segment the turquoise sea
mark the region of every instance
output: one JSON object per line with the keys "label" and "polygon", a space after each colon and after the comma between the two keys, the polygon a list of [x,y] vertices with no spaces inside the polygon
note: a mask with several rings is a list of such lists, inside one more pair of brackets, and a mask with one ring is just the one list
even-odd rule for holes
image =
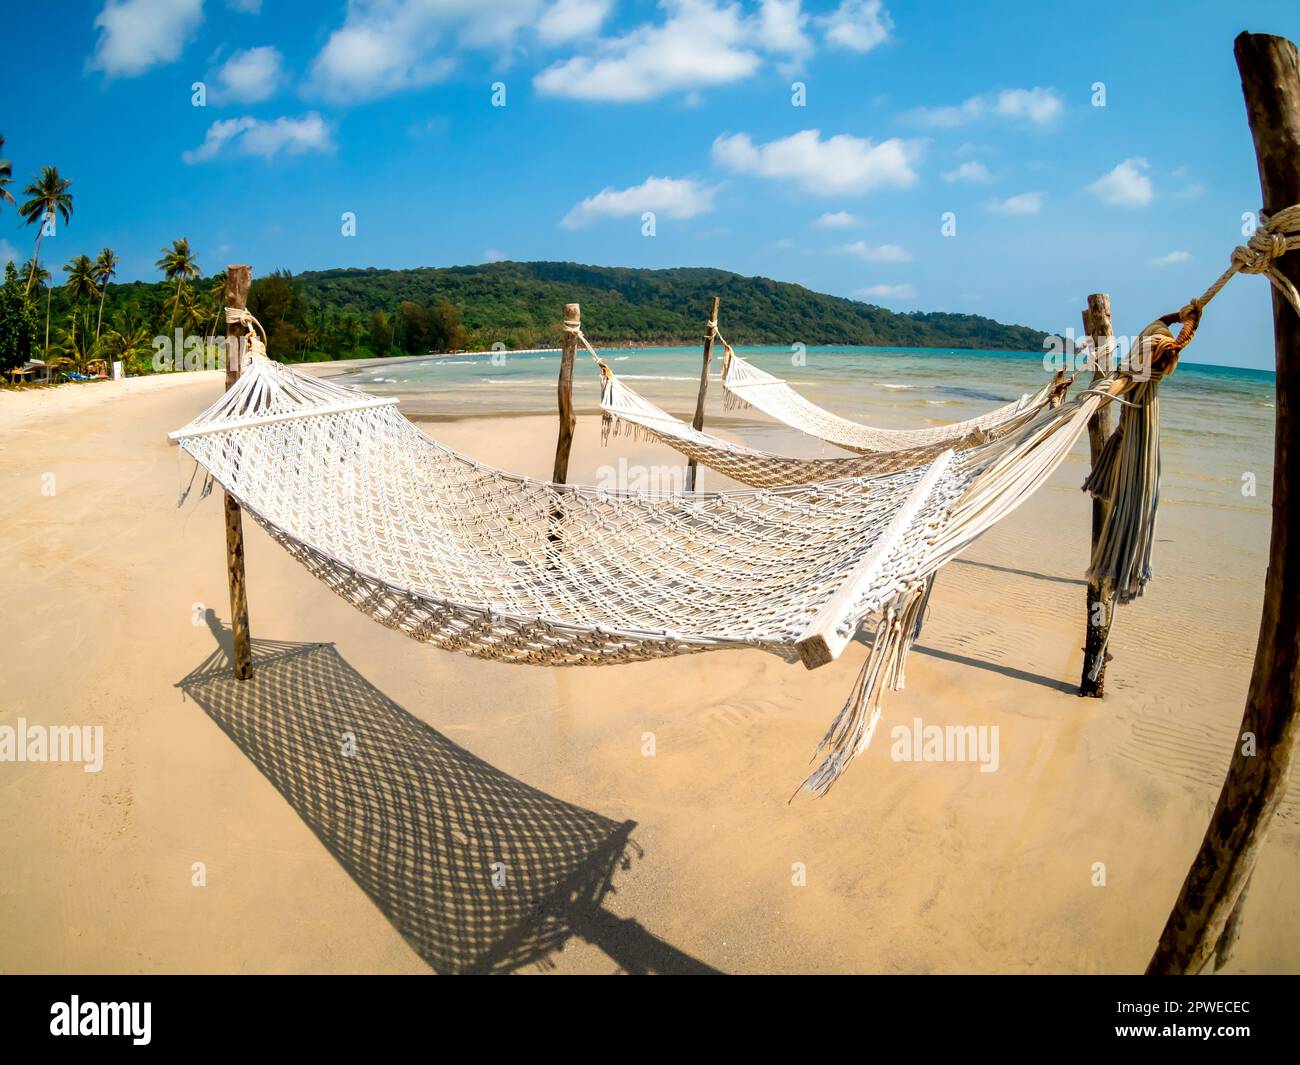
{"label": "turquoise sea", "polygon": [[[838,414],[883,426],[904,428],[965,419],[1038,388],[1050,375],[1041,352],[845,347],[806,347],[800,359],[787,347],[744,347],[736,349],[758,366],[787,380],[812,400]],[[1238,470],[1271,470],[1274,376],[1271,372],[1184,363],[1162,386],[1162,424],[1167,466],[1218,481],[1239,476]],[[376,394],[400,396],[405,414],[419,421],[554,413],[559,353],[505,354],[505,358],[450,356],[379,362],[339,378]],[[607,349],[600,354],[635,389],[673,413],[688,419],[694,408],[701,363],[700,347]],[[723,411],[719,354],[715,351],[705,423],[724,424],[758,445],[779,451],[788,432],[757,412]],[[579,414],[597,411],[598,375],[592,359],[580,349],[573,389]]]}

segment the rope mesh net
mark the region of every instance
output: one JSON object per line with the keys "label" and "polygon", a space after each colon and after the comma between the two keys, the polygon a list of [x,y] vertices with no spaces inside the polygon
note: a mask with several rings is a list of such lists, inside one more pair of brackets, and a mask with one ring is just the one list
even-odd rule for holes
{"label": "rope mesh net", "polygon": [[[445,649],[508,662],[563,666],[618,663],[729,648],[756,648],[812,667],[835,659],[862,625],[889,618],[951,557],[1043,482],[1077,437],[1100,396],[1041,414],[1005,446],[942,453],[931,463],[885,474],[761,490],[655,495],[551,484],[484,466],[442,445],[401,416],[395,404],[273,363],[255,343],[248,367],[223,398],[173,436],[271,536],[337,594],[382,624]],[[843,742],[830,735],[827,767],[811,783],[823,792],[860,747],[861,735],[848,731]],[[863,688],[874,701],[880,685]]]}
{"label": "rope mesh net", "polygon": [[[396,402],[298,373],[267,359],[260,326],[245,310],[227,308],[227,320],[251,327],[249,364],[224,396],[182,429],[170,434],[277,542],[345,600],[386,626],[446,649],[508,662],[562,665],[619,663],[730,648],[755,648],[815,667],[836,659],[856,633],[874,625],[875,639],[855,685],[816,752],[822,758],[802,786],[823,795],[870,742],[884,689],[902,687],[906,652],[919,632],[937,571],[1031,495],[1060,466],[1100,404],[1127,394],[1121,419],[1084,487],[1109,503],[1089,572],[1115,602],[1133,600],[1151,578],[1149,562],[1159,495],[1158,386],[1194,334],[1204,308],[1236,273],[1263,274],[1300,315],[1300,296],[1274,260],[1300,247],[1300,205],[1269,217],[1202,296],[1143,330],[1139,366],[1114,369],[1068,402],[1056,403],[1059,382],[975,420],[918,430],[874,430],[831,415],[735,355],[726,340],[728,393],[831,443],[864,453],[909,450],[908,467],[879,473],[819,459],[837,479],[723,493],[643,494],[557,484],[521,477],[475,462],[428,437],[398,413]],[[721,454],[756,471],[773,456],[696,434],[616,381],[603,364],[605,415],[697,448],[700,462]],[[564,323],[598,359],[575,321]]]}
{"label": "rope mesh net", "polygon": [[905,430],[870,427],[836,415],[813,403],[781,379],[760,369],[737,354],[728,345],[723,376],[727,404],[732,408],[751,405],[786,425],[828,443],[862,454],[900,451],[937,446],[957,448],[970,447],[1011,433],[1052,397],[1058,382],[1050,382],[1037,391],[982,415],[965,421]]}

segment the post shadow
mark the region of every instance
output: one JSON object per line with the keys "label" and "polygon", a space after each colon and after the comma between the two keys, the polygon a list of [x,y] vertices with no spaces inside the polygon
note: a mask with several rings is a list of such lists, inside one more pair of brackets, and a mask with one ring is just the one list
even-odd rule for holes
{"label": "post shadow", "polygon": [[399,706],[362,677],[330,644],[253,639],[251,679],[234,678],[232,632],[208,609],[206,619],[219,647],[177,685],[211,717],[268,779],[422,959],[438,973],[508,972],[531,962],[543,963],[573,935],[600,948],[631,973],[710,973],[716,971],[651,934],[635,920],[616,917],[602,907],[617,869],[627,870],[640,849],[630,836],[636,822],[618,822],[548,795],[490,766]]}

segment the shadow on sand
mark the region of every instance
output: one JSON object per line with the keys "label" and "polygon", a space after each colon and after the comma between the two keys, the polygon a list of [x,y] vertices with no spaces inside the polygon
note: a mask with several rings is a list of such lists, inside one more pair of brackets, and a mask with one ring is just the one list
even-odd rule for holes
{"label": "shadow on sand", "polygon": [[210,609],[206,619],[219,644],[215,652],[177,685],[219,725],[275,787],[423,960],[439,973],[503,972],[546,959],[574,935],[599,947],[627,973],[707,973],[716,971],[652,935],[634,920],[617,917],[602,907],[616,870],[630,868],[634,822],[621,823],[547,795],[492,767],[395,704],[347,663],[332,644],[253,640],[254,673],[248,682],[235,680],[230,665],[232,637]]}

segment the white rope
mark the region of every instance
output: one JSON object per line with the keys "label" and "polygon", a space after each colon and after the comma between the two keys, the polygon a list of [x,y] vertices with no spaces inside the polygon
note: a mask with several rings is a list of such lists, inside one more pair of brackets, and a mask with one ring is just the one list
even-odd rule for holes
{"label": "white rope", "polygon": [[[228,393],[173,436],[286,549],[340,596],[384,625],[447,649],[502,661],[554,665],[604,664],[747,646],[816,666],[837,656],[849,636],[875,621],[877,638],[849,698],[818,750],[823,757],[804,785],[823,794],[871,740],[884,688],[901,688],[906,650],[917,635],[934,573],[1039,488],[1067,456],[1099,406],[1135,386],[1131,372],[1116,369],[1071,402],[1039,407],[1002,439],[894,473],[727,493],[643,494],[552,484],[508,474],[463,457],[417,430],[391,404],[273,363],[257,350],[266,334],[246,310],[227,319],[252,328],[254,359]],[[1159,378],[1140,383],[1124,415],[1133,425],[1111,439],[1111,465],[1094,471],[1093,490],[1117,493],[1109,542],[1117,545],[1105,561],[1118,601],[1146,581],[1159,474],[1154,400]],[[1300,243],[1300,207],[1276,213],[1203,297],[1180,312],[1186,333],[1165,341],[1176,357],[1208,303],[1235,273],[1264,273],[1300,315],[1300,297],[1274,262]],[[608,375],[576,319],[564,323]],[[725,342],[727,372],[744,363]]]}
{"label": "white rope", "polygon": [[[446,649],[507,662],[562,666],[614,663],[749,646],[798,662],[812,640],[829,647],[828,662],[856,630],[882,615],[991,523],[1018,505],[1066,454],[1100,396],[1038,414],[1031,435],[889,474],[726,493],[644,494],[553,484],[512,475],[456,454],[405,420],[393,404],[257,357],[222,399],[173,436],[286,549],[337,594],[386,626]],[[833,744],[831,764],[809,787],[823,791],[858,751]],[[901,678],[901,658],[881,675],[890,685]]]}
{"label": "white rope", "polygon": [[1235,247],[1230,255],[1230,266],[1202,295],[1197,302],[1203,307],[1210,302],[1236,273],[1264,274],[1300,317],[1300,295],[1292,282],[1276,265],[1276,261],[1289,252],[1300,249],[1300,205],[1291,205],[1266,217],[1260,212],[1261,222],[1246,244]]}

